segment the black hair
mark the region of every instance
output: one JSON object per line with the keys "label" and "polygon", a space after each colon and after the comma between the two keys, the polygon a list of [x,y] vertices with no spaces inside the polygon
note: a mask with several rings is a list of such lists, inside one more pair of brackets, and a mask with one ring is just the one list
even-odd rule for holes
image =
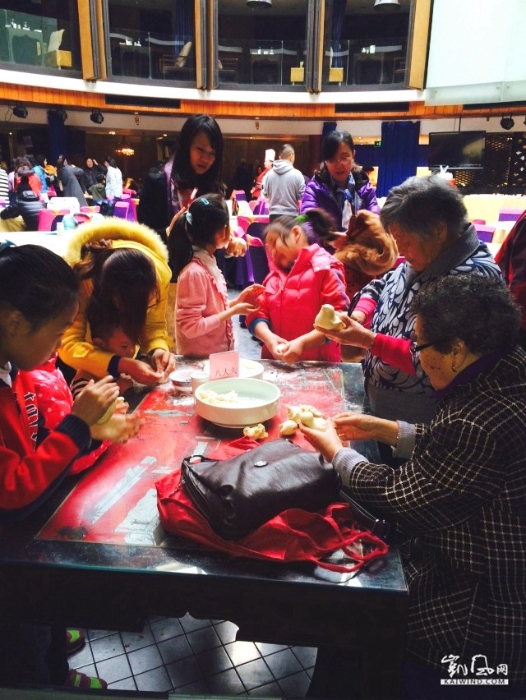
{"label": "black hair", "polygon": [[158,303],[160,297],[155,266],[148,256],[138,250],[131,248],[113,248],[110,242],[101,240],[84,246],[81,252],[83,260],[75,266],[79,279],[93,278],[93,297],[101,304],[118,313],[123,331],[136,343],[143,330],[151,297],[153,293]]}
{"label": "black hair", "polygon": [[18,247],[1,244],[0,249],[0,305],[8,304],[22,313],[35,331],[76,303],[79,295],[78,280],[73,270],[59,255],[39,245],[25,245]]}
{"label": "black hair", "polygon": [[[213,193],[224,195],[225,189],[222,180],[223,138],[219,125],[213,117],[205,114],[195,114],[187,119],[181,130],[174,153],[174,159],[171,178],[176,188],[181,189],[191,189],[198,188],[198,194]],[[214,161],[208,170],[201,175],[195,173],[190,164],[190,150],[194,137],[200,133],[206,134],[215,153]]]}
{"label": "black hair", "polygon": [[269,224],[265,230],[264,237],[266,237],[270,231],[275,232],[285,245],[288,245],[287,241],[294,226],[299,225],[302,229],[308,243],[310,238],[309,232],[305,224],[309,224],[318,237],[328,241],[332,239],[335,229],[335,224],[332,218],[323,210],[319,208],[314,208],[305,211],[301,216],[293,216],[287,215],[278,217]]}
{"label": "black hair", "polygon": [[109,155],[104,157],[104,162],[107,162],[110,166],[111,167],[118,168],[116,160],[111,156],[109,156]]}
{"label": "black hair", "polygon": [[[327,134],[322,143],[322,163],[320,168],[315,174],[319,181],[328,184],[331,182],[331,177],[326,165],[326,161],[333,159],[342,143],[346,144],[354,155],[356,150],[352,136],[347,130],[333,130]],[[354,179],[356,180],[356,175],[364,173],[361,168],[355,164],[352,169]],[[363,176],[367,179],[366,175]]]}
{"label": "black hair", "polygon": [[396,223],[406,231],[418,235],[423,238],[430,238],[434,235],[437,225],[443,222],[446,226],[449,236],[458,236],[468,224],[468,214],[461,195],[456,188],[444,179],[436,176],[422,177],[414,177],[407,178],[402,184],[391,189],[381,210],[380,216],[383,227],[388,231],[391,224]]}
{"label": "black hair", "polygon": [[176,281],[183,268],[190,262],[193,256],[193,244],[203,249],[208,244],[214,243],[214,237],[219,230],[230,223],[228,209],[222,197],[216,194],[208,194],[198,198],[190,205],[189,210],[178,219],[168,239],[169,263],[172,270],[173,280]]}
{"label": "black hair", "polygon": [[509,349],[517,342],[520,325],[521,312],[502,279],[485,277],[476,273],[471,274],[449,275],[432,282],[415,297],[411,305],[411,311],[419,316],[421,334],[420,343],[431,342],[435,339],[434,347],[438,352],[446,353],[451,351],[453,340],[462,340],[471,352],[483,356],[499,350]]}
{"label": "black hair", "polygon": [[[107,305],[102,302],[96,297],[92,296],[88,304],[86,312],[86,320],[90,327],[91,337],[105,340],[109,339],[116,329],[122,326],[119,313],[113,305]],[[137,343],[138,337],[133,341]]]}

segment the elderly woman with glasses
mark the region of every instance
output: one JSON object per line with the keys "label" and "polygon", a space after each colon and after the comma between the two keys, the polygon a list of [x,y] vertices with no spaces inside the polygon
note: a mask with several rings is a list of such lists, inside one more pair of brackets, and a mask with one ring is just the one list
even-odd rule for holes
{"label": "elderly woman with glasses", "polygon": [[395,269],[368,284],[354,300],[348,315],[340,314],[346,327],[340,332],[324,332],[329,338],[366,349],[364,364],[364,373],[367,397],[373,414],[388,419],[401,418],[410,422],[429,423],[436,411],[436,398],[429,379],[421,366],[419,349],[413,342],[416,314],[412,305],[413,299],[433,281],[445,276],[472,273],[502,279],[501,274],[486,245],[480,241],[474,228],[468,221],[466,208],[458,191],[442,178],[432,176],[425,178],[412,177],[391,190],[381,211],[380,218],[385,230],[392,234],[405,261]]}
{"label": "elderly woman with glasses", "polygon": [[[451,698],[478,698],[522,698],[526,697],[526,437],[526,352],[517,344],[521,314],[503,281],[471,274],[444,277],[427,285],[412,302],[420,361],[439,402],[437,414],[428,427],[350,413],[337,415],[324,433],[302,428],[308,440],[330,461],[341,476],[344,489],[363,506],[395,523],[409,588],[408,620],[402,698],[448,698],[451,687],[440,687],[440,677],[462,677],[489,676],[509,681],[509,687],[499,687],[494,697],[490,687],[456,688]],[[382,441],[409,459],[399,470],[373,463],[350,447],[343,447],[341,440],[366,440],[371,438]],[[322,680],[322,663],[328,675],[338,676],[337,655],[324,651],[314,677],[317,686]],[[473,664],[494,669],[491,673],[474,673]],[[419,678],[413,693],[409,682]]]}
{"label": "elderly woman with glasses", "polygon": [[302,199],[300,209],[301,213],[313,208],[320,208],[327,212],[334,221],[337,231],[347,230],[351,216],[361,210],[367,210],[377,214],[381,211],[376,198],[376,190],[371,184],[368,176],[361,167],[354,162],[355,150],[354,143],[350,134],[346,131],[335,130],[329,133],[323,141],[322,150],[323,163],[320,169],[306,186]]}

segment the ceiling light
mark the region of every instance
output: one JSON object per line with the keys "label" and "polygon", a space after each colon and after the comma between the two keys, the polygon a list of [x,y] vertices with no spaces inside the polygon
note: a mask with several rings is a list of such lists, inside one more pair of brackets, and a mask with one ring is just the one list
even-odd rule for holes
{"label": "ceiling light", "polygon": [[19,118],[24,119],[28,116],[28,111],[26,107],[26,106],[21,103],[17,103],[16,105],[12,107],[12,111],[14,115],[15,116]]}
{"label": "ceiling light", "polygon": [[93,109],[91,114],[90,116],[90,120],[94,123],[98,124],[102,124],[104,120],[104,116],[100,110]]}
{"label": "ceiling light", "polygon": [[512,129],[513,128],[515,123],[512,117],[511,116],[507,117],[503,116],[500,121],[500,125],[503,129],[508,130]]}
{"label": "ceiling light", "polygon": [[374,9],[378,11],[385,12],[389,12],[396,11],[400,10],[400,4],[399,0],[375,0]]}
{"label": "ceiling light", "polygon": [[246,2],[247,6],[253,9],[270,8],[272,7],[272,0],[246,0]]}
{"label": "ceiling light", "polygon": [[57,119],[63,123],[67,120],[68,116],[68,115],[65,109],[61,108],[57,109],[53,109],[48,110],[48,116],[54,115]]}

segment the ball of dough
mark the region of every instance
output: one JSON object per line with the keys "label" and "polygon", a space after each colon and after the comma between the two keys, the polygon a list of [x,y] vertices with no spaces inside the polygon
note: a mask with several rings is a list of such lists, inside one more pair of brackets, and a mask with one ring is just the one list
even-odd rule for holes
{"label": "ball of dough", "polygon": [[344,328],[345,324],[336,313],[336,312],[333,306],[329,304],[324,304],[321,308],[316,317],[313,325],[329,330],[340,330]]}

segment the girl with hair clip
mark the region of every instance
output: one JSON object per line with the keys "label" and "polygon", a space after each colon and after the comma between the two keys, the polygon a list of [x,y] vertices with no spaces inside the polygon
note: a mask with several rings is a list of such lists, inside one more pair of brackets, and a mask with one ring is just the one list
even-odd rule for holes
{"label": "girl with hair clip", "polygon": [[[140,384],[154,385],[166,379],[175,366],[175,359],[170,350],[170,341],[166,328],[165,316],[169,284],[171,275],[166,247],[153,231],[137,223],[110,217],[101,222],[92,222],[84,224],[71,234],[66,259],[75,270],[80,280],[80,303],[78,313],[71,327],[66,331],[59,353],[60,359],[70,367],[100,377],[110,374],[115,378],[125,373]],[[87,317],[92,299],[118,318],[124,332],[149,359],[145,361],[96,347],[92,336]]]}
{"label": "girl with hair clip", "polygon": [[245,314],[256,311],[257,297],[264,289],[262,285],[253,285],[247,288],[234,300],[228,301],[226,282],[214,255],[216,251],[225,248],[230,239],[229,214],[223,199],[219,195],[210,194],[196,199],[185,213],[180,216],[168,241],[173,280],[177,282],[177,291],[175,309],[175,320],[177,353],[186,356],[208,356],[212,353],[226,351],[234,349],[234,338],[231,317],[237,314]]}
{"label": "girl with hair clip", "polygon": [[251,333],[263,342],[262,359],[275,358],[290,364],[302,360],[341,361],[341,353],[337,343],[327,342],[324,335],[313,327],[315,318],[322,305],[329,304],[339,311],[345,311],[350,304],[346,292],[344,269],[342,263],[316,243],[309,245],[306,224],[323,240],[331,239],[333,223],[329,216],[319,209],[312,209],[297,217],[289,216],[278,217],[269,225],[265,234],[265,246],[275,266],[264,281],[265,291],[259,299],[260,309],[247,316],[246,323]]}
{"label": "girl with hair clip", "polygon": [[[44,500],[50,496],[68,473],[74,460],[91,449],[91,438],[102,439],[108,436],[97,423],[118,398],[119,390],[112,378],[107,376],[97,382],[90,382],[73,403],[70,410],[53,429],[49,429],[40,410],[38,389],[30,372],[54,355],[64,330],[74,321],[78,308],[78,281],[73,271],[60,256],[38,245],[13,246],[5,242],[0,247],[0,523],[12,526],[33,512]],[[50,684],[87,689],[106,688],[105,682],[70,669],[67,662],[67,637],[65,629],[42,625],[22,624],[2,618],[0,626],[0,685],[23,684]],[[140,417],[121,413],[117,422],[120,427],[116,433],[114,417],[112,439],[119,437],[121,442],[136,434],[140,426]]]}

